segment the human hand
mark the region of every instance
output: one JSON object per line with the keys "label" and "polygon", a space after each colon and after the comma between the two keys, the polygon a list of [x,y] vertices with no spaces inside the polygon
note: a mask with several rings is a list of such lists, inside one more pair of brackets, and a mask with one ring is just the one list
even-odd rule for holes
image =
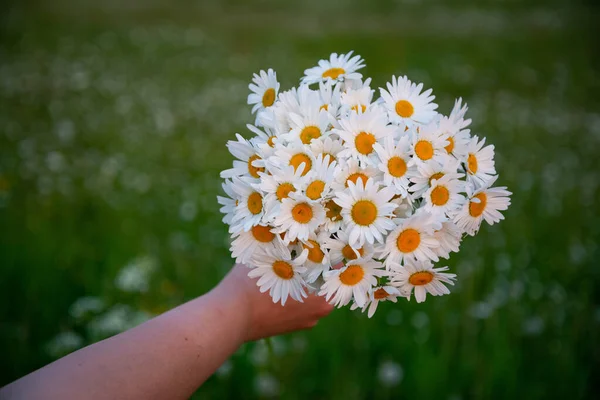
{"label": "human hand", "polygon": [[248,277],[249,268],[241,264],[236,264],[216,289],[230,294],[235,293],[243,310],[242,315],[246,316],[245,331],[244,337],[246,342],[299,330],[312,328],[317,324],[319,319],[327,315],[333,310],[334,306],[330,305],[323,297],[311,294],[301,303],[290,298],[284,307],[279,303],[273,303],[272,299],[268,293],[261,293],[256,285],[256,280]]}

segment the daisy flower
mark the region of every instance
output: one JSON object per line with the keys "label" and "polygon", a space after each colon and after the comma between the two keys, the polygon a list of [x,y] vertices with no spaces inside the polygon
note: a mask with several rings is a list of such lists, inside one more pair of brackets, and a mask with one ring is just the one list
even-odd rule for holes
{"label": "daisy flower", "polygon": [[445,147],[449,143],[447,140],[447,136],[442,134],[437,123],[434,122],[430,124],[419,128],[417,134],[413,136],[413,154],[414,152],[413,162],[419,164],[433,161],[442,162],[448,157]]}
{"label": "daisy flower", "polygon": [[476,190],[472,185],[467,185],[467,196],[468,200],[453,220],[462,231],[472,236],[476,234],[483,220],[492,225],[505,218],[499,211],[505,211],[511,203],[510,198],[511,192],[507,191],[505,187],[490,187],[495,183],[497,176],[490,179],[484,186]]}
{"label": "daisy flower", "polygon": [[380,88],[381,97],[384,101],[385,106],[388,111],[390,120],[394,123],[407,123],[409,126],[415,123],[420,124],[426,124],[433,120],[436,115],[437,104],[433,103],[435,96],[431,95],[433,89],[429,89],[422,93],[423,86],[422,82],[417,85],[404,76],[399,78],[393,77],[391,83],[387,83],[387,90]]}
{"label": "daisy flower", "polygon": [[276,233],[285,233],[284,242],[289,243],[297,238],[304,241],[308,239],[311,232],[313,232],[324,222],[325,216],[325,212],[324,208],[319,202],[313,201],[305,196],[291,192],[288,198],[283,199],[280,213],[275,217],[274,224],[277,228]]}
{"label": "daisy flower", "polygon": [[354,247],[350,245],[349,236],[344,230],[339,230],[332,236],[324,240],[324,247],[329,250],[329,255],[332,265],[336,265],[344,260],[350,261],[355,260],[358,258],[371,258],[374,252],[373,246],[368,243],[364,243],[362,247]]}
{"label": "daisy flower", "polygon": [[304,265],[308,269],[304,275],[304,278],[307,283],[313,283],[325,272],[329,270],[331,266],[328,252],[327,252],[323,246],[323,242],[329,236],[322,233],[318,235],[312,234],[309,239],[299,244],[301,251],[308,250],[308,255]]}
{"label": "daisy flower", "polygon": [[444,176],[448,175],[452,177],[452,179],[459,179],[465,176],[463,174],[458,172],[461,162],[451,157],[446,157],[442,163],[433,162],[420,164],[418,166],[418,173],[411,177],[412,186],[410,186],[409,191],[413,193],[413,198],[420,198],[429,188],[433,180],[440,179]]}
{"label": "daisy flower", "polygon": [[336,53],[332,53],[329,60],[320,60],[317,66],[304,70],[305,75],[302,79],[302,83],[307,84],[311,84],[326,81],[358,80],[362,78],[362,74],[355,72],[365,66],[364,61],[359,55],[352,57],[353,51],[348,52],[350,53],[337,55]]}
{"label": "daisy flower", "polygon": [[378,167],[383,173],[383,182],[385,186],[396,188],[396,194],[400,194],[405,197],[408,197],[408,189],[410,182],[410,178],[417,173],[417,167],[410,162],[411,146],[408,136],[402,136],[395,146],[393,136],[387,136],[384,141],[384,145],[377,143],[373,144],[380,161]]}
{"label": "daisy flower", "polygon": [[303,177],[312,170],[316,160],[312,152],[308,146],[296,143],[290,143],[286,145],[276,145],[275,155],[269,158],[270,163],[281,168],[288,166],[293,166],[295,171],[300,170]]}
{"label": "daisy flower", "polygon": [[[237,233],[241,231],[249,231],[251,227],[259,224],[265,216],[264,198],[261,192],[253,188],[247,178],[246,179],[234,177],[232,182],[231,187],[239,199],[230,225],[230,233]],[[267,221],[271,216],[267,216]]]}
{"label": "daisy flower", "polygon": [[337,166],[336,162],[331,163],[328,155],[324,157],[320,155],[316,157],[314,168],[308,176],[307,183],[305,189],[305,195],[312,200],[320,200],[328,197],[331,189],[331,183],[334,179],[334,173]]}
{"label": "daisy flower", "polygon": [[257,179],[260,178],[259,173],[265,170],[263,164],[257,165],[261,158],[250,142],[243,138],[240,134],[236,133],[237,141],[228,141],[227,146],[231,154],[235,156],[238,160],[233,160],[233,168],[221,172],[220,176],[223,178],[227,178],[247,176]]}
{"label": "daisy flower", "polygon": [[326,214],[325,222],[322,228],[331,233],[334,233],[341,229],[343,224],[343,218],[341,214],[342,208],[332,199],[328,199],[324,202],[324,206]]}
{"label": "daisy flower", "polygon": [[276,102],[270,107],[257,115],[257,124],[271,129],[277,132],[288,132],[290,128],[290,124],[289,115],[292,113],[300,113],[300,105],[298,97],[298,91],[295,87],[290,90],[280,93]]}
{"label": "daisy flower", "polygon": [[325,296],[327,301],[339,307],[349,304],[352,299],[359,307],[363,307],[366,303],[370,292],[377,283],[377,278],[384,275],[385,271],[381,269],[382,265],[378,262],[371,259],[359,258],[349,262],[343,267],[336,270],[331,270],[324,273],[324,282],[318,295]]}
{"label": "daisy flower", "polygon": [[282,135],[283,138],[289,141],[299,141],[305,144],[310,144],[312,140],[319,138],[326,135],[330,121],[330,116],[327,111],[319,108],[319,103],[314,102],[302,109],[302,114],[290,113],[290,122],[291,130],[287,133]]}
{"label": "daisy flower", "polygon": [[[255,184],[254,186],[261,190],[269,201],[274,200],[273,204],[280,204],[284,199],[288,197],[290,192],[299,192],[305,189],[307,182],[307,176],[302,176],[303,168],[294,169],[293,166],[288,165],[281,168],[274,166],[270,166],[271,175],[264,174],[259,184]],[[278,213],[278,209],[273,212]]]}
{"label": "daisy flower", "polygon": [[220,208],[220,212],[224,214],[222,221],[226,224],[230,224],[233,217],[234,211],[239,202],[237,194],[233,191],[232,186],[232,182],[229,180],[225,180],[222,187],[228,197],[217,196],[217,202],[223,206]]}
{"label": "daisy flower", "polygon": [[231,236],[235,238],[232,242],[230,251],[232,252],[232,256],[237,262],[246,264],[252,260],[258,250],[264,251],[268,248],[285,247],[279,236],[271,232],[272,226],[256,225],[246,232],[242,231]]}
{"label": "daisy flower", "polygon": [[357,184],[359,181],[366,185],[368,179],[372,179],[373,181],[378,182],[382,174],[378,169],[370,166],[361,167],[355,159],[352,158],[347,160],[340,159],[335,173],[335,182],[332,183],[332,187],[334,191],[342,191],[346,189],[350,183]]}
{"label": "daisy flower", "polygon": [[490,145],[483,147],[485,143],[485,137],[480,142],[478,137],[474,136],[469,143],[467,153],[467,158],[466,162],[467,166],[467,176],[470,182],[473,182],[477,187],[482,186],[496,174],[494,159],[494,145]]}
{"label": "daisy flower", "polygon": [[336,119],[339,113],[340,103],[340,85],[333,85],[331,81],[325,82],[319,82],[319,95],[320,105],[319,109],[327,111],[327,112]]}
{"label": "daisy flower", "polygon": [[455,104],[449,117],[443,116],[439,122],[439,128],[441,133],[447,136],[448,143],[445,147],[445,149],[448,154],[460,159],[465,158],[470,138],[470,130],[465,128],[469,126],[471,122],[471,119],[464,120],[464,116],[468,108],[467,105],[461,105],[462,99],[460,98],[455,101]]}
{"label": "daisy flower", "polygon": [[435,252],[435,248],[439,245],[438,241],[433,237],[434,224],[432,222],[432,215],[426,212],[420,212],[404,220],[400,220],[399,224],[387,237],[385,244],[381,250],[381,257],[386,257],[386,265],[389,269],[393,264],[401,264],[403,261],[415,259],[422,261],[433,260],[438,262],[438,257]]}
{"label": "daisy flower", "polygon": [[250,139],[250,143],[259,150],[257,153],[262,159],[267,158],[273,155],[276,141],[277,139],[276,132],[268,127],[263,127],[263,130],[251,124],[247,124],[246,127],[257,136],[253,137],[255,138]]}
{"label": "daisy flower", "polygon": [[253,76],[252,83],[248,86],[252,93],[248,95],[248,104],[253,105],[252,112],[253,113],[272,106],[276,100],[280,85],[277,79],[275,71],[268,69],[268,71],[261,70],[259,74],[254,74]]}
{"label": "daisy flower", "polygon": [[374,91],[369,85],[372,79],[368,78],[362,87],[354,89],[349,88],[345,92],[341,94],[340,103],[342,110],[346,113],[352,110],[358,113],[364,113],[368,109],[372,102]]}
{"label": "daisy flower", "polygon": [[317,139],[313,139],[310,145],[310,149],[315,156],[321,155],[324,157],[329,155],[329,162],[332,163],[335,161],[337,161],[338,153],[344,149],[341,143],[341,140],[337,139],[337,134],[334,138],[332,135],[328,135],[328,136]]}
{"label": "daisy flower", "polygon": [[462,240],[462,232],[453,221],[444,221],[439,229],[435,230],[433,236],[439,242],[439,246],[435,250],[437,254],[440,258],[448,259],[451,252],[458,252],[461,240]]}
{"label": "daisy flower", "polygon": [[409,300],[414,288],[415,299],[419,303],[424,302],[428,293],[434,296],[439,296],[450,293],[449,289],[443,283],[453,285],[456,278],[455,274],[441,272],[448,270],[448,267],[434,268],[431,261],[411,261],[402,266],[398,266],[394,269],[396,273],[392,280],[392,284],[398,286],[402,292],[407,294]]}
{"label": "daisy flower", "polygon": [[379,184],[369,178],[364,186],[362,181],[356,184],[349,182],[348,190],[344,191],[336,192],[335,202],[342,207],[341,213],[349,233],[349,241],[352,246],[362,247],[365,242],[373,244],[375,240],[381,243],[384,241],[384,235],[390,230],[394,229],[395,225],[389,217],[393,215],[393,211],[397,205],[389,202],[393,196],[393,192],[388,188],[379,189]]}
{"label": "daisy flower", "polygon": [[[401,296],[401,292],[398,288],[391,286],[376,286],[369,294],[369,298],[367,302],[362,308],[362,312],[368,309],[368,318],[372,318],[380,301],[390,301],[396,304],[398,296]],[[358,303],[353,303],[351,310],[359,308]]]}
{"label": "daisy flower", "polygon": [[378,141],[388,136],[394,136],[397,130],[396,126],[388,124],[387,116],[382,112],[376,109],[369,110],[364,113],[357,113],[353,112],[346,118],[340,119],[340,129],[332,130],[342,139],[345,149],[339,153],[339,157],[346,158],[353,158],[367,165],[373,165],[376,161],[376,153],[373,146]]}
{"label": "daisy flower", "polygon": [[451,175],[446,175],[438,179],[432,179],[431,186],[423,195],[424,203],[424,210],[429,212],[433,215],[446,215],[450,217],[454,216],[456,211],[465,203],[465,197],[459,193],[465,192],[465,186],[464,181],[457,179]]}
{"label": "daisy flower", "polygon": [[306,284],[301,275],[306,272],[306,268],[302,266],[306,260],[308,255],[308,251],[302,252],[297,258],[293,259],[288,249],[284,247],[282,248],[266,249],[263,253],[259,254],[254,261],[254,266],[247,275],[252,278],[258,278],[257,285],[262,293],[269,291],[274,303],[280,302],[284,306],[288,296],[295,300],[302,302],[307,296],[305,289]]}

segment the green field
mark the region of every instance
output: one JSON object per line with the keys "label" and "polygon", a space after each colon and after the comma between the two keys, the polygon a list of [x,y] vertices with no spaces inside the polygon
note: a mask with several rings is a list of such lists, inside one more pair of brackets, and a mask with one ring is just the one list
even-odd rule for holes
{"label": "green field", "polygon": [[[404,74],[433,88],[442,112],[448,113],[456,96],[468,102],[473,131],[495,145],[499,183],[514,193],[505,221],[469,238],[447,264],[459,275],[453,295],[416,302],[383,303],[373,319],[347,309],[335,311],[312,330],[276,338],[270,353],[264,343],[248,343],[198,391],[198,398],[469,399],[473,398],[576,399],[597,397],[600,360],[600,99],[598,9],[584,3],[549,1],[338,0],[280,1],[81,1],[15,2],[0,14],[0,294],[0,386],[76,348],[116,332],[210,290],[231,266],[227,230],[218,212],[219,172],[232,164],[224,144],[253,120],[245,102],[252,73],[272,66],[286,90],[297,83],[303,71],[331,53],[354,50],[365,58],[374,87],[383,86],[392,74]],[[126,283],[145,280],[149,284],[136,290]]]}

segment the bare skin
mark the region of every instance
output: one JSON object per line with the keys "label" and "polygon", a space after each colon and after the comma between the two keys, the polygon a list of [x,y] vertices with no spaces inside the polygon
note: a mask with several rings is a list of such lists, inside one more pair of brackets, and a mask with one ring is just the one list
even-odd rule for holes
{"label": "bare skin", "polygon": [[319,319],[330,313],[334,308],[321,297],[311,295],[302,303],[289,299],[284,308],[279,304],[274,304],[268,294],[259,292],[254,281],[247,276],[248,269],[242,265],[236,265],[220,284],[208,293],[123,333],[86,347],[52,363],[0,389],[0,399],[186,399],[244,342],[314,327]]}

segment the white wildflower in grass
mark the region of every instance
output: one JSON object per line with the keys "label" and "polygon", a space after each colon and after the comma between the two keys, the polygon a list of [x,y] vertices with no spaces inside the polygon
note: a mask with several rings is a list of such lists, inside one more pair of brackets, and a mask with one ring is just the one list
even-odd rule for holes
{"label": "white wildflower in grass", "polygon": [[350,53],[337,55],[336,53],[332,53],[329,60],[320,60],[317,66],[304,70],[305,75],[302,79],[302,83],[308,84],[331,81],[358,80],[362,78],[362,74],[355,72],[365,66],[364,61],[359,55],[352,56],[353,52],[348,52]]}
{"label": "white wildflower in grass", "polygon": [[453,285],[456,278],[456,274],[446,273],[442,271],[448,271],[448,267],[434,268],[430,261],[410,261],[401,266],[396,266],[392,269],[395,273],[392,277],[392,284],[398,287],[409,299],[414,289],[415,300],[419,303],[424,302],[428,293],[433,296],[439,296],[449,294],[450,290],[444,284]]}
{"label": "white wildflower in grass", "polygon": [[381,264],[374,260],[360,258],[349,262],[342,268],[325,272],[324,277],[325,281],[321,288],[319,295],[325,296],[327,300],[338,307],[340,307],[348,304],[353,300],[359,307],[363,307],[367,302],[369,294],[377,283],[377,277],[382,277],[385,273]]}
{"label": "white wildflower in grass", "polygon": [[259,74],[254,74],[253,79],[249,87],[252,93],[248,95],[248,104],[253,105],[252,112],[253,113],[272,106],[275,102],[280,86],[279,82],[277,80],[276,74],[271,68],[266,72],[261,70]]}
{"label": "white wildflower in grass", "polygon": [[434,295],[447,294],[456,276],[445,272],[447,268],[434,268],[432,263],[458,252],[463,238],[477,233],[483,220],[493,225],[503,219],[501,212],[510,206],[510,194],[505,187],[491,187],[497,179],[493,146],[485,144],[485,138],[471,137],[467,105],[459,98],[447,116],[438,112],[432,91],[406,77],[393,77],[377,98],[369,77],[364,79],[358,71],[365,66],[362,57],[351,53],[335,54],[306,70],[300,84],[288,90],[281,90],[274,70],[270,69],[254,75],[248,99],[256,118],[254,124],[246,124],[251,137],[237,136],[226,144],[234,158],[232,168],[222,171],[224,195],[217,198],[231,237],[231,253],[237,262],[247,264],[261,291],[269,293],[274,301],[284,304],[289,297],[299,301],[313,291],[337,306],[350,305],[352,309],[359,308],[371,318],[381,301],[396,302],[398,297],[411,298],[413,291],[418,302],[424,301],[427,293]]}
{"label": "white wildflower in grass", "polygon": [[489,187],[496,181],[497,177],[494,177],[488,181],[486,185],[476,190],[470,185],[467,186],[467,194],[468,200],[460,211],[455,217],[454,221],[460,229],[469,235],[474,236],[477,232],[481,224],[482,220],[484,220],[491,225],[505,218],[500,212],[506,210],[511,203],[510,196],[512,193],[508,191],[506,187]]}
{"label": "white wildflower in grass", "polygon": [[305,288],[306,284],[301,275],[307,271],[303,265],[307,259],[308,251],[304,251],[297,257],[293,259],[291,254],[287,248],[283,249],[268,249],[263,253],[258,254],[255,258],[253,263],[253,267],[248,275],[252,278],[258,278],[257,283],[262,293],[268,291],[275,303],[280,301],[283,306],[289,297],[299,302],[303,302],[303,298],[307,297]]}

